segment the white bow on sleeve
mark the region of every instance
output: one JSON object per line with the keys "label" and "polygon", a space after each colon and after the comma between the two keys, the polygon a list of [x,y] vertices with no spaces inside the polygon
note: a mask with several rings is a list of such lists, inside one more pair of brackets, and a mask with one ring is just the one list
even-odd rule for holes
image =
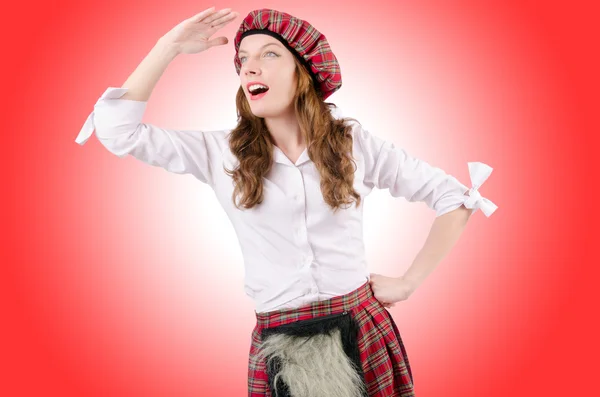
{"label": "white bow on sleeve", "polygon": [[474,208],[474,213],[480,208],[487,218],[492,215],[494,211],[498,208],[493,202],[486,198],[482,197],[478,189],[488,178],[492,172],[493,168],[481,162],[469,162],[468,165],[472,188],[468,191],[469,195],[468,199],[464,203],[465,207],[472,209]]}

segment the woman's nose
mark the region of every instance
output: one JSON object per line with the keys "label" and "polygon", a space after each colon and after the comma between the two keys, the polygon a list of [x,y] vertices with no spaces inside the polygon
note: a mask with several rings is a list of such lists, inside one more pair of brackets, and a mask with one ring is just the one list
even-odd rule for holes
{"label": "woman's nose", "polygon": [[248,75],[252,74],[253,75],[259,74],[260,72],[260,68],[256,67],[251,67],[246,69],[246,74]]}
{"label": "woman's nose", "polygon": [[248,60],[244,63],[244,67],[246,74],[256,74],[260,73],[260,68],[258,62],[256,62],[252,60]]}

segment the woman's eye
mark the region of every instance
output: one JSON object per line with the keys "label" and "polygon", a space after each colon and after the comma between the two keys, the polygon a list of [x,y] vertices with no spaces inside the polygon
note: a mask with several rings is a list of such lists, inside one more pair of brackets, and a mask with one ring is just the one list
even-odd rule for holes
{"label": "woman's eye", "polygon": [[[272,54],[276,56],[277,58],[278,56],[279,55],[274,52],[270,51],[264,54]],[[243,56],[241,57],[239,57],[240,62],[244,62],[242,61],[247,57]]]}

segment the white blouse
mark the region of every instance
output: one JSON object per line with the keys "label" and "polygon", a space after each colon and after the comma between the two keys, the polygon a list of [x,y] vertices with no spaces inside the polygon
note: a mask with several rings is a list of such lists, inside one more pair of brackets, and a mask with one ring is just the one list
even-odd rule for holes
{"label": "white blouse", "polygon": [[[120,99],[128,88],[109,87],[98,100],[76,139],[82,146],[94,132],[103,146],[118,157],[131,155],[143,162],[179,174],[192,174],[200,181],[210,185],[229,218],[237,235],[244,261],[246,294],[253,299],[258,313],[279,309],[296,307],[350,292],[369,280],[362,233],[363,205],[338,210],[335,214],[324,202],[320,188],[318,171],[305,150],[293,164],[278,147],[274,146],[274,165],[264,180],[264,202],[251,209],[237,209],[232,202],[233,182],[222,168],[234,169],[238,161],[228,148],[229,130],[207,131],[169,130],[141,121],[148,102]],[[354,186],[363,199],[375,188],[388,189],[392,196],[424,202],[440,216],[462,206],[482,211],[488,218],[498,207],[478,193],[478,189],[491,173],[492,168],[480,162],[468,163],[472,185],[471,190],[453,177],[370,133],[353,120],[353,154],[357,165]]]}

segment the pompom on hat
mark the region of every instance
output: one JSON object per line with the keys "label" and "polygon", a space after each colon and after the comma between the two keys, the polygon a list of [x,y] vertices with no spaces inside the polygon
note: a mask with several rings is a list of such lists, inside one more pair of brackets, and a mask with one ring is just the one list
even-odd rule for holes
{"label": "pompom on hat", "polygon": [[250,12],[241,23],[234,40],[235,52],[234,62],[237,74],[240,75],[241,63],[238,57],[239,46],[243,38],[252,34],[267,34],[277,39],[299,59],[312,76],[314,85],[321,93],[324,100],[340,88],[342,83],[340,66],[337,59],[333,53],[325,36],[307,22],[284,12],[271,9],[258,9]]}

